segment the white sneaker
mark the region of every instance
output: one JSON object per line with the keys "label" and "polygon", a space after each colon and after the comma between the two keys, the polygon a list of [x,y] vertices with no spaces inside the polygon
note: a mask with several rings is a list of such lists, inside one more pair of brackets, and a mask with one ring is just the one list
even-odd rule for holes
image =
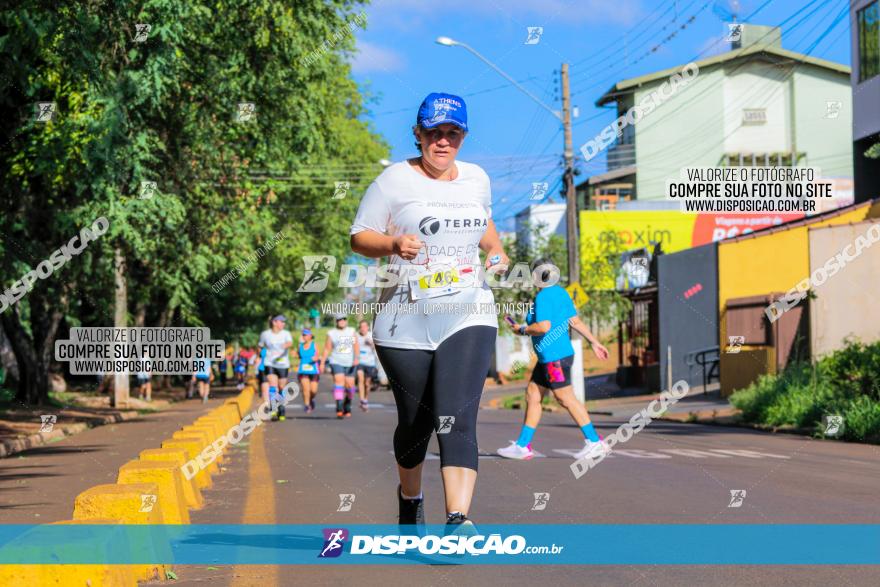
{"label": "white sneaker", "polygon": [[514,441],[507,447],[501,448],[497,450],[497,454],[505,458],[520,460],[530,460],[534,455],[534,453],[529,446],[525,447],[520,446]]}
{"label": "white sneaker", "polygon": [[584,448],[574,455],[575,460],[579,460],[590,455],[591,458],[595,458],[600,456],[609,454],[612,450],[605,440],[600,440],[599,442],[595,442],[585,439]]}

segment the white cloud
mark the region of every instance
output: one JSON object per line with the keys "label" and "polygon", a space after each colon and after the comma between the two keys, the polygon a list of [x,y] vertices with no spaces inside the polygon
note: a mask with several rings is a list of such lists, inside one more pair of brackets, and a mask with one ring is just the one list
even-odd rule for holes
{"label": "white cloud", "polygon": [[357,53],[352,63],[352,72],[360,74],[374,72],[386,72],[399,71],[403,69],[405,64],[403,57],[393,50],[385,48],[362,40],[357,40]]}

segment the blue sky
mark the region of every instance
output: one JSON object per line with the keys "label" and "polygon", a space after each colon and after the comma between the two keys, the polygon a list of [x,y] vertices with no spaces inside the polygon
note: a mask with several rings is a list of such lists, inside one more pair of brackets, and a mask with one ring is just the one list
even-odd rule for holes
{"label": "blue sky", "polygon": [[[561,183],[563,136],[557,120],[465,49],[435,44],[437,36],[448,36],[472,46],[553,108],[561,110],[559,71],[561,62],[570,63],[572,102],[581,112],[573,122],[573,142],[578,160],[578,148],[614,119],[613,110],[594,106],[595,101],[616,82],[727,51],[725,10],[736,4],[741,21],[774,26],[782,24],[784,48],[811,55],[850,65],[848,0],[598,0],[446,0],[441,3],[422,0],[378,0],[364,9],[369,20],[366,30],[356,29],[358,52],[353,58],[353,73],[365,93],[371,96],[369,120],[392,146],[393,161],[415,155],[411,129],[419,103],[431,91],[445,91],[465,97],[468,106],[470,131],[459,158],[482,165],[492,178],[495,220],[502,229],[512,229],[512,216],[528,204],[533,182],[548,181],[556,195]],[[580,159],[581,178],[605,170],[604,155],[587,163]],[[544,27],[539,43],[526,45],[527,27]]]}

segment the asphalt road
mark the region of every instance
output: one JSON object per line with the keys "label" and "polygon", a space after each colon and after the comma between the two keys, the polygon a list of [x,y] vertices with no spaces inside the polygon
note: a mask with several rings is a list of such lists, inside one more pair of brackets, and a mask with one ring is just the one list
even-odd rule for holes
{"label": "asphalt road", "polygon": [[[581,434],[565,414],[545,414],[532,446],[545,456],[525,462],[506,461],[491,454],[517,436],[521,415],[517,412],[483,409],[479,415],[480,472],[470,517],[477,523],[576,524],[605,523],[795,524],[800,523],[880,523],[880,447],[817,440],[789,435],[774,435],[735,428],[655,421],[583,477],[575,480],[570,468],[570,452],[582,446]],[[231,451],[224,475],[217,476],[214,488],[205,491],[206,507],[192,514],[193,523],[355,524],[396,523],[396,473],[390,442],[396,415],[390,392],[375,393],[372,399],[377,406],[365,414],[356,409],[352,419],[337,421],[331,401],[329,376],[323,378],[316,414],[306,415],[299,409],[289,411],[288,420],[261,427]],[[239,586],[244,585],[485,585],[495,580],[509,586],[552,582],[556,585],[880,585],[880,568],[861,566],[516,566],[280,566],[229,566],[220,561],[215,565],[177,567],[177,585]],[[436,442],[433,438],[425,468],[424,490],[428,523],[445,522]],[[594,419],[601,434],[608,435],[624,420],[622,416],[598,416]],[[347,512],[339,512],[339,494],[355,494],[354,506]],[[533,510],[535,492],[549,492],[549,502],[544,510]],[[746,490],[739,507],[730,507],[732,490]]]}

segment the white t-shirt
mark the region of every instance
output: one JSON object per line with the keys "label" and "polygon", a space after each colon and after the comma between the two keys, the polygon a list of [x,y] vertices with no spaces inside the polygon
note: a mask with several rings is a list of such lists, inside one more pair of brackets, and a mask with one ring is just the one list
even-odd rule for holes
{"label": "white t-shirt", "polygon": [[356,333],[353,327],[347,326],[344,329],[334,328],[328,331],[327,335],[332,345],[332,350],[328,358],[328,363],[338,365],[344,367],[350,367],[354,365],[354,344],[357,337]]}
{"label": "white t-shirt", "polygon": [[267,351],[266,355],[265,366],[276,368],[290,368],[289,349],[284,349],[284,344],[293,341],[291,333],[286,330],[282,330],[276,333],[269,328],[261,333],[259,341],[259,347],[265,347]]}
{"label": "white t-shirt", "polygon": [[376,359],[372,335],[369,331],[366,335],[357,334],[359,345],[359,364],[366,366],[371,367],[376,365]]}
{"label": "white t-shirt", "polygon": [[[454,293],[438,297],[415,299],[411,293],[409,279],[402,280],[395,286],[380,288],[380,302],[388,303],[375,318],[372,335],[377,346],[434,350],[448,337],[466,327],[480,325],[497,328],[497,319],[493,308],[494,296],[488,285],[482,282],[478,244],[486,230],[491,213],[491,190],[488,175],[477,165],[456,160],[458,175],[454,181],[441,181],[428,178],[404,161],[390,166],[370,185],[363,198],[349,234],[354,234],[367,230],[389,235],[414,234],[427,245],[412,262],[393,255],[387,260],[399,270],[425,272],[427,262],[456,267],[465,287],[457,287]],[[401,312],[397,306],[410,304],[409,311]],[[448,311],[437,311],[441,306],[448,306]]]}

